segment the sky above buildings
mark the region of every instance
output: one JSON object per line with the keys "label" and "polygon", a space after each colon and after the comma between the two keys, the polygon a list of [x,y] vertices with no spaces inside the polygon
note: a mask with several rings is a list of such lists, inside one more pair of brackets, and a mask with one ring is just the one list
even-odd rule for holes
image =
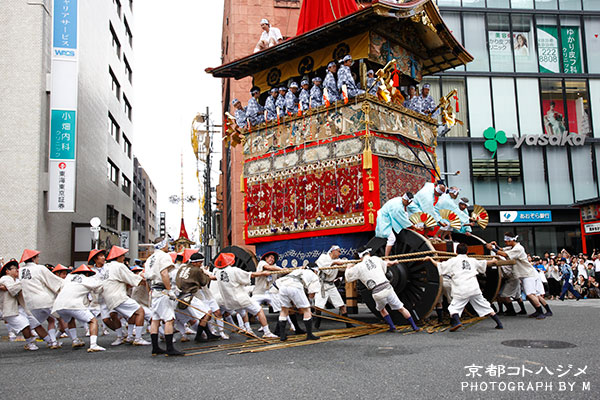
{"label": "sky above buildings", "polygon": [[[198,183],[196,179],[196,160],[190,142],[191,123],[197,113],[205,113],[208,105],[211,118],[215,124],[221,124],[221,81],[204,72],[205,68],[220,65],[223,10],[223,0],[204,1],[192,0],[161,1],[157,0],[145,0],[134,2],[134,73],[135,107],[133,111],[134,135],[134,153],[150,176],[158,191],[158,212],[165,211],[167,216],[167,232],[176,237],[179,233],[181,210],[180,205],[168,202],[169,195],[180,195],[180,154],[184,154],[184,177],[185,195],[198,196]],[[197,226],[198,203],[186,203],[185,220],[187,230],[191,237]],[[220,135],[216,134],[214,145],[213,186],[218,183],[219,169],[218,161],[221,157]]]}

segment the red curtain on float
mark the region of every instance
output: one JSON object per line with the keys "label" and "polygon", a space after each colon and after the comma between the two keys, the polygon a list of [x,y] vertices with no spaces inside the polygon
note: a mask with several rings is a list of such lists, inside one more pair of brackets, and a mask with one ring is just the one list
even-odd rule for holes
{"label": "red curtain on float", "polygon": [[189,240],[189,238],[185,227],[183,217],[181,220],[181,224],[179,237],[181,238],[185,238]]}
{"label": "red curtain on float", "polygon": [[302,6],[300,13],[296,35],[300,35],[330,22],[343,17],[358,10],[355,0],[304,0]]}

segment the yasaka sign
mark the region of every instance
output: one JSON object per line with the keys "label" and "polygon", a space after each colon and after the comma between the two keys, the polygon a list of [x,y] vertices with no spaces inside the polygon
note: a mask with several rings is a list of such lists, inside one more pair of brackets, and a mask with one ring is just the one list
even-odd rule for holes
{"label": "yasaka sign", "polygon": [[584,146],[586,136],[574,133],[566,133],[566,132],[561,135],[549,135],[543,134],[539,135],[524,135],[520,137],[513,135],[516,145],[513,147],[517,149],[524,143],[529,146],[548,146],[546,145],[555,146]]}
{"label": "yasaka sign", "polygon": [[[520,137],[513,135],[515,142],[514,148],[519,149],[524,143],[528,146],[584,146],[586,135],[574,133],[566,133],[556,135],[554,134],[549,135],[545,134],[531,135],[524,135]],[[484,144],[485,148],[492,153],[492,158],[495,156],[498,146],[507,143],[507,137],[505,132],[501,130],[497,131],[492,127],[488,127],[483,133],[485,139]]]}

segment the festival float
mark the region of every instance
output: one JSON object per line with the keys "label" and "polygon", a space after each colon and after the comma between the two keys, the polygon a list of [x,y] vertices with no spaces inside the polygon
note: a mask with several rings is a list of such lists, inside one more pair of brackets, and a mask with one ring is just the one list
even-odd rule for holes
{"label": "festival float", "polygon": [[[362,88],[367,88],[367,70],[376,70],[378,95],[364,94],[246,129],[239,129],[230,115],[225,139],[232,146],[243,146],[244,165],[240,184],[245,194],[245,244],[255,246],[258,255],[272,250],[280,254],[279,265],[290,268],[309,264],[334,243],[343,248],[342,257],[353,258],[358,247],[371,247],[376,255],[383,255],[386,240],[374,236],[378,209],[387,201],[408,191],[415,193],[427,182],[436,181],[440,174],[435,154],[438,120],[403,107],[400,88],[420,83],[423,77],[466,64],[474,59],[452,34],[444,22],[434,1],[418,0],[404,2],[378,1],[359,9],[352,0],[347,14],[316,27],[310,6],[313,2],[304,2],[297,35],[272,47],[206,71],[215,77],[240,79],[250,76],[260,89],[262,104],[271,88],[317,76],[324,78],[328,63],[350,54],[355,61],[351,69]],[[431,312],[441,295],[441,277],[433,263],[409,261],[388,268],[388,276],[400,299],[417,319],[422,319]],[[482,255],[487,252],[480,238],[453,233],[454,242],[435,242],[417,230],[403,229],[397,236],[391,255],[423,254],[438,251],[454,251],[456,242],[468,243],[471,253]],[[358,302],[363,302],[377,315],[370,292],[364,286],[348,283],[339,288],[345,297],[349,312],[357,312]],[[441,122],[450,129],[457,120],[454,114],[456,95],[455,90],[440,99]],[[236,253],[238,266],[247,270],[254,270],[257,256],[242,246],[231,246],[221,251]],[[498,269],[491,270],[480,281],[485,296],[490,300],[498,293],[500,282]],[[405,322],[398,312],[391,314],[396,324]]]}

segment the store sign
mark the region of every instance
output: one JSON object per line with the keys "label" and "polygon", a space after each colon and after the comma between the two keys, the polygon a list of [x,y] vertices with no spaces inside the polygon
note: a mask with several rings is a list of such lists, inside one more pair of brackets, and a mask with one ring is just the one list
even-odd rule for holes
{"label": "store sign", "polygon": [[[545,73],[560,73],[559,56],[558,30],[556,26],[537,26],[537,38],[539,53],[539,60],[540,72]],[[562,51],[563,73],[583,73],[582,68],[579,26],[561,26],[561,33]]]}
{"label": "store sign", "polygon": [[563,58],[563,69],[564,73],[573,73],[577,74],[582,73],[581,50],[580,44],[579,27],[575,26],[561,26],[561,35]]}
{"label": "store sign", "polygon": [[600,233],[600,223],[591,223],[593,224],[588,224],[584,225],[584,231],[587,235],[588,234]]}
{"label": "store sign", "polygon": [[76,151],[78,79],[78,0],[55,0],[53,7],[53,35],[51,66],[51,85],[49,141],[49,179],[48,212],[75,212],[76,164]]}
{"label": "store sign", "polygon": [[500,223],[536,222],[552,222],[552,216],[551,211],[500,211]]}
{"label": "store sign", "polygon": [[513,135],[513,137],[516,143],[514,148],[519,149],[523,143],[529,146],[548,146],[546,145],[555,146],[584,146],[586,136],[574,133],[567,133],[565,132],[561,135],[548,135],[544,134],[532,135],[524,135],[520,137]]}

